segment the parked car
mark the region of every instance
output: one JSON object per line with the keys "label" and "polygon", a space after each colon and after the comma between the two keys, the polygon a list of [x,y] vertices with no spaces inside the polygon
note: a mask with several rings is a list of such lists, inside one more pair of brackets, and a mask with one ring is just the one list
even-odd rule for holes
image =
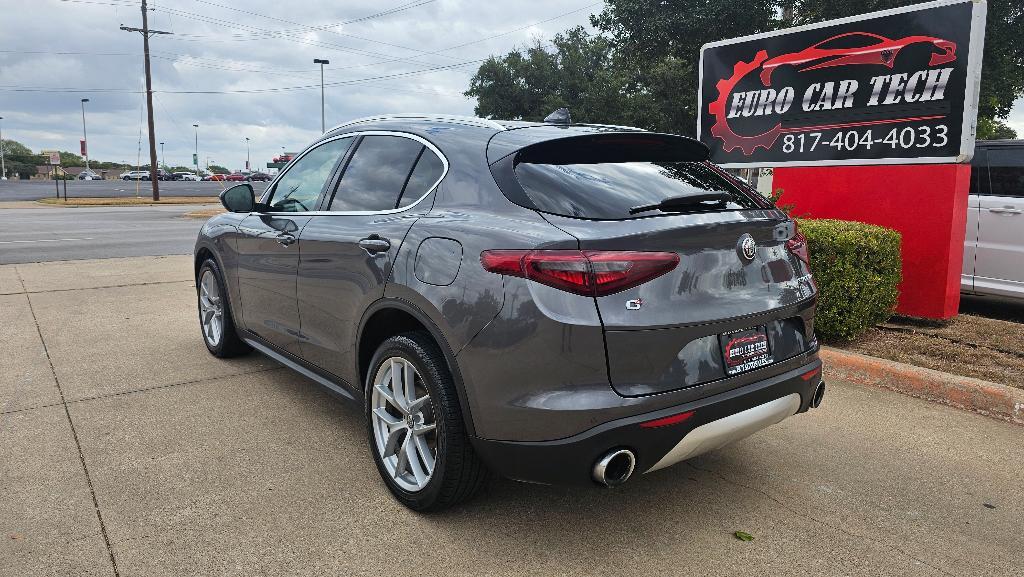
{"label": "parked car", "polygon": [[250,183],[239,184],[220,193],[228,211],[204,225],[194,247],[199,326],[209,353],[222,358],[257,350],[364,407],[368,445],[384,484],[400,502],[415,510],[440,509],[470,497],[482,487],[490,471],[509,478],[540,483],[614,485],[717,448],[820,404],[825,390],[813,324],[817,290],[809,269],[806,242],[791,219],[757,194],[740,187],[708,161],[708,148],[693,139],[626,128],[443,117],[398,116],[359,120],[332,129],[300,153],[257,201]]}
{"label": "parked car", "polygon": [[242,182],[247,180],[246,175],[239,173],[233,173],[225,176],[226,181]]}
{"label": "parked car", "polygon": [[269,174],[257,172],[255,172],[246,176],[245,180],[250,181],[259,181],[268,182],[272,180],[272,178]]}
{"label": "parked car", "polygon": [[122,180],[149,180],[150,176],[148,171],[128,171],[130,172],[122,173],[120,176]]}
{"label": "parked car", "polygon": [[78,178],[80,180],[103,180],[102,176],[88,169],[79,173]]}
{"label": "parked car", "polygon": [[189,172],[175,172],[172,179],[178,181],[197,181],[201,180],[195,173]]}
{"label": "parked car", "polygon": [[966,293],[1024,298],[1024,140],[977,141],[972,164],[971,179],[961,285],[961,291]]}
{"label": "parked car", "polygon": [[219,174],[211,174],[206,176],[201,180],[206,181],[223,181],[227,180],[227,175]]}

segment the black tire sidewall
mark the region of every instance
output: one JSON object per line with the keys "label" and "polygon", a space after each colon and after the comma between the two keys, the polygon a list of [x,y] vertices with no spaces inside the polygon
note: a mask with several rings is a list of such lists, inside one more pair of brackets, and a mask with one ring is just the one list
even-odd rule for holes
{"label": "black tire sidewall", "polygon": [[[421,344],[419,335],[414,333],[392,336],[379,347],[370,364],[365,385],[365,411],[369,444],[374,461],[382,478],[394,495],[405,505],[415,510],[430,509],[437,502],[444,485],[448,464],[447,451],[450,436],[453,432],[447,429],[444,411],[459,410],[444,403],[454,392],[449,370],[443,358],[433,358],[436,353]],[[416,492],[410,492],[397,485],[390,477],[378,452],[373,428],[372,409],[372,391],[373,383],[383,361],[395,355],[413,363],[430,395],[436,425],[437,451],[434,470],[426,488]],[[450,387],[447,393],[440,388]],[[439,380],[448,381],[443,384]]]}

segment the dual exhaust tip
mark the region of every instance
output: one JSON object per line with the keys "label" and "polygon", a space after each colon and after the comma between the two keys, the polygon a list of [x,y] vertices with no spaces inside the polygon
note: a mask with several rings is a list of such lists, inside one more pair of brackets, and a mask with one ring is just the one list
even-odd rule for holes
{"label": "dual exhaust tip", "polygon": [[614,487],[625,483],[633,474],[636,464],[636,458],[634,453],[627,449],[619,449],[611,451],[598,460],[593,469],[593,480],[607,487]]}
{"label": "dual exhaust tip", "polygon": [[825,392],[825,385],[824,381],[820,381],[815,389],[810,402],[810,408],[817,408],[821,405]]}
{"label": "dual exhaust tip", "polygon": [[[625,483],[634,472],[636,464],[636,455],[628,449],[616,449],[607,453],[595,463],[592,474],[593,479],[598,483],[607,487],[614,487]],[[818,408],[823,400],[826,387],[824,381],[820,381],[814,391],[810,403],[810,408]]]}

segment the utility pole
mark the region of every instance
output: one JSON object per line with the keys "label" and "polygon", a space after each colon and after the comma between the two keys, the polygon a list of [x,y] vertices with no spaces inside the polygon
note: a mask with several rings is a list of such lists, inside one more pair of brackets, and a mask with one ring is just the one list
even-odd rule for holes
{"label": "utility pole", "polygon": [[147,112],[147,120],[149,132],[150,174],[152,186],[152,197],[154,201],[159,201],[159,187],[157,173],[156,137],[155,139],[152,94],[152,83],[150,57],[149,40],[152,35],[171,33],[164,31],[150,30],[148,26],[148,17],[147,0],[142,0],[141,4],[142,20],[142,29],[121,25],[120,30],[132,32],[139,32],[143,35],[146,88]]}
{"label": "utility pole", "polygon": [[198,131],[199,123],[193,124],[195,131],[195,142],[194,163],[197,177],[199,176],[200,172],[199,173],[198,153]]}
{"label": "utility pole", "polygon": [[250,164],[250,138],[245,136],[245,140],[247,149],[247,156],[246,163],[245,167],[247,171],[251,171]]}
{"label": "utility pole", "polygon": [[83,150],[85,158],[85,167],[87,172],[90,170],[89,167],[88,144],[87,137],[85,115],[85,103],[91,101],[87,98],[82,98],[81,101],[82,110],[83,130]]}
{"label": "utility pole", "polygon": [[330,63],[329,60],[323,59],[314,59],[314,63],[320,64],[321,78],[321,115],[322,133],[326,133],[325,124],[325,110],[324,87],[324,65]]}
{"label": "utility pole", "polygon": [[164,142],[160,142],[161,156],[161,166],[162,168],[166,168],[166,164],[164,152]]}
{"label": "utility pole", "polygon": [[[0,122],[0,180],[7,180],[5,164],[4,157],[4,148],[2,136],[2,122]],[[4,117],[0,116],[0,121],[2,121]]]}

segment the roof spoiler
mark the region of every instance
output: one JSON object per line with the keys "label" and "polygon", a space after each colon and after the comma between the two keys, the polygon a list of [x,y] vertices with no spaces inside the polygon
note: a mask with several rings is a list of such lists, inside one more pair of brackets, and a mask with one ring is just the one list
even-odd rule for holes
{"label": "roof spoiler", "polygon": [[521,149],[516,156],[516,163],[551,164],[557,165],[632,162],[699,162],[708,160],[711,151],[704,143],[688,137],[658,133],[600,133],[579,135],[543,141]]}

